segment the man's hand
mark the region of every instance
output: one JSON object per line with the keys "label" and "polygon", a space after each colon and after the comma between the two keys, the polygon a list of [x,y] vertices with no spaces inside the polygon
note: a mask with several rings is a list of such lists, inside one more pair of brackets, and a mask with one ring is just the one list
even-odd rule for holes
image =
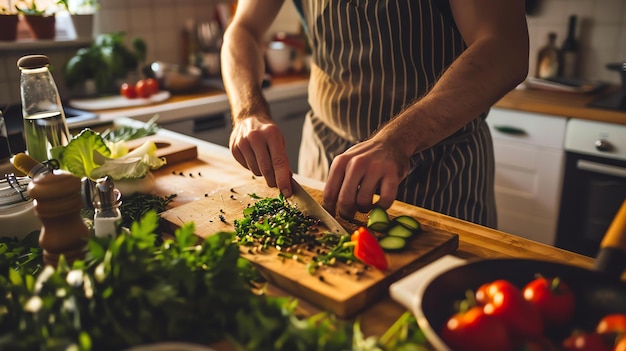
{"label": "man's hand", "polygon": [[329,176],[323,195],[323,206],[332,214],[338,212],[341,217],[352,218],[355,212],[368,212],[374,206],[373,195],[380,189],[380,197],[377,204],[385,208],[389,208],[395,199],[400,182],[407,176],[409,169],[409,159],[404,152],[382,138],[375,138],[359,143],[334,159],[331,165]]}
{"label": "man's hand", "polygon": [[233,127],[229,143],[230,149],[235,159],[242,165],[252,171],[255,176],[263,176],[270,187],[278,187],[284,196],[288,197],[292,195],[291,182],[292,174],[289,163],[284,138],[278,126],[271,120],[253,116],[237,121]]}

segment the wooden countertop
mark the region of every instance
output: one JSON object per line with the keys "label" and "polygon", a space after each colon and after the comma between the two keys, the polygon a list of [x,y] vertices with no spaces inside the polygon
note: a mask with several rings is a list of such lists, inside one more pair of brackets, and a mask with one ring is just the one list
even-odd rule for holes
{"label": "wooden countertop", "polygon": [[[503,257],[516,257],[552,260],[589,268],[594,263],[591,258],[512,235],[403,203],[396,202],[389,211],[393,216],[402,213],[412,215],[425,225],[458,234],[460,243],[455,255],[465,259],[473,259]],[[156,178],[156,192],[164,197],[173,193],[178,194],[171,206],[179,206],[204,197],[206,193],[219,188],[232,187],[249,182],[252,175],[235,161],[227,148],[162,129],[159,133],[198,145],[198,159],[177,164],[169,165],[155,172]],[[388,297],[384,297],[377,303],[368,308],[358,315],[364,331],[367,335],[381,335],[406,309]],[[303,184],[313,188],[321,189],[322,183],[300,178],[296,175]],[[318,310],[302,301],[299,305],[305,313],[314,313]],[[285,294],[280,289],[273,287],[268,291],[273,294]],[[181,176],[188,185],[181,185]],[[140,123],[130,120],[125,123]],[[176,177],[177,181],[173,182],[171,177]],[[430,263],[425,261],[423,265]]]}
{"label": "wooden countertop", "polygon": [[626,124],[626,111],[621,111],[606,109],[588,107],[589,103],[600,97],[615,91],[616,87],[609,87],[596,93],[572,93],[520,88],[510,92],[494,105],[497,107],[512,109],[523,111],[573,118],[578,118],[618,124]]}

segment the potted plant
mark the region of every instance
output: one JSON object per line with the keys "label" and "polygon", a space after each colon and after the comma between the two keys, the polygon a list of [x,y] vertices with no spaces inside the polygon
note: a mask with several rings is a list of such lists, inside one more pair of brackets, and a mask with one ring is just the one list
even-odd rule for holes
{"label": "potted plant", "polygon": [[[94,41],[89,47],[79,49],[75,55],[65,65],[64,73],[66,85],[71,89],[77,88],[85,95],[118,93],[122,79],[126,79],[129,74],[136,72],[146,57],[147,47],[142,38],[133,38],[130,47],[126,45],[124,32],[112,32],[98,35]],[[93,84],[95,91],[90,92],[86,83]]]}
{"label": "potted plant", "polygon": [[36,0],[31,0],[30,2],[22,1],[23,6],[16,5],[15,8],[23,17],[31,31],[32,34],[35,39],[54,39],[56,35],[56,31],[55,27],[56,23],[55,13],[46,8],[44,9],[38,7]]}
{"label": "potted plant", "polygon": [[15,41],[17,37],[17,27],[19,20],[18,14],[14,10],[13,12],[9,1],[9,7],[0,6],[0,41]]}
{"label": "potted plant", "polygon": [[99,5],[96,0],[80,0],[76,1],[66,0],[58,0],[57,4],[68,12],[72,21],[75,31],[77,39],[92,39],[94,31],[94,17]]}

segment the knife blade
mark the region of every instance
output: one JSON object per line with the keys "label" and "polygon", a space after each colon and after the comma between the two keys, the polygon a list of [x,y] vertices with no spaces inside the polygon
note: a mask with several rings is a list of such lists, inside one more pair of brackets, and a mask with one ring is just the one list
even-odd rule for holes
{"label": "knife blade", "polygon": [[348,233],[344,227],[311,196],[296,180],[292,178],[292,196],[287,200],[296,206],[305,214],[320,220],[328,229],[330,231],[336,234],[343,235],[348,235]]}

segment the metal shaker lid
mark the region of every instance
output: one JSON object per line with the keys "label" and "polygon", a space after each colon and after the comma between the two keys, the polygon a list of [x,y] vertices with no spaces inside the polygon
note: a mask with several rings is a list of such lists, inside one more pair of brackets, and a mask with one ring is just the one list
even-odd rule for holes
{"label": "metal shaker lid", "polygon": [[116,189],[114,184],[112,180],[107,176],[96,181],[96,195],[95,193],[93,204],[96,209],[106,209],[118,206],[120,202],[121,197],[121,193]]}

